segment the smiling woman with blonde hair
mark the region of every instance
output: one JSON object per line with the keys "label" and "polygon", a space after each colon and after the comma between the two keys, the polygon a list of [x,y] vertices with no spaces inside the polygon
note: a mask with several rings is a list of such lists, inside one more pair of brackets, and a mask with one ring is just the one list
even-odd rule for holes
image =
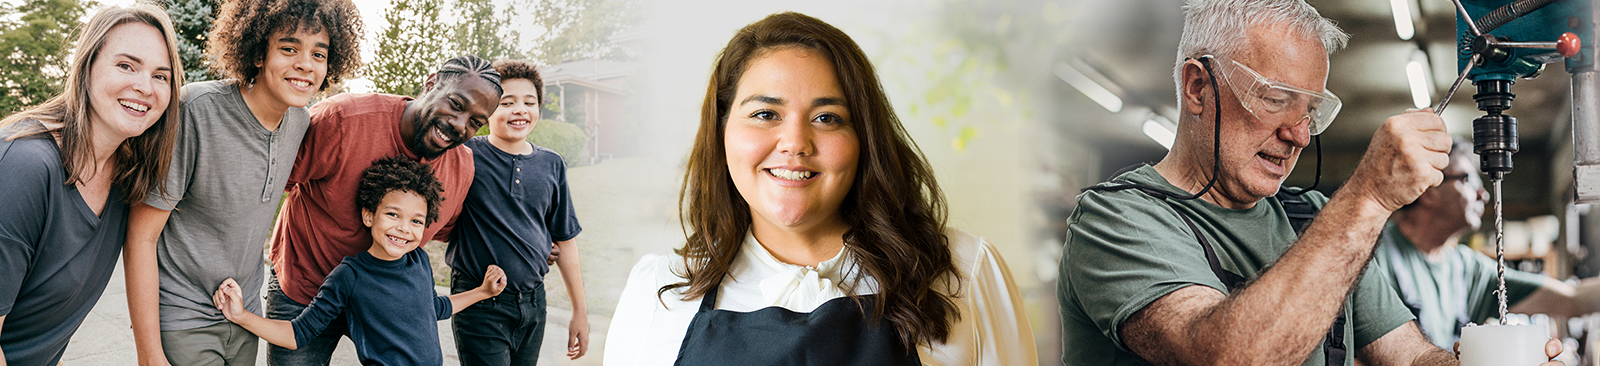
{"label": "smiling woman with blonde hair", "polygon": [[688,242],[672,256],[647,256],[634,268],[612,322],[605,360],[608,364],[757,365],[790,364],[845,365],[959,365],[1036,364],[1033,342],[1015,285],[998,253],[981,238],[945,226],[947,210],[931,169],[899,123],[867,57],[846,34],[820,20],[797,13],[779,13],[742,28],[719,55],[713,70],[680,199]]}
{"label": "smiling woman with blonde hair", "polygon": [[129,204],[158,193],[175,143],[177,103],[170,103],[182,83],[182,72],[173,27],[165,12],[152,4],[100,9],[82,28],[64,84],[64,92],[40,105],[0,120],[0,207],[0,353],[9,366],[57,365],[69,340],[103,292],[122,250]]}

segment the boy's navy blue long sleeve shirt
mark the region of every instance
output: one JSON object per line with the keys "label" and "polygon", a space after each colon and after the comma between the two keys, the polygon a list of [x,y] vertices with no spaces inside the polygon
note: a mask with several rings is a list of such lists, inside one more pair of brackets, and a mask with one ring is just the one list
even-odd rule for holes
{"label": "boy's navy blue long sleeve shirt", "polygon": [[395,261],[383,261],[364,251],[346,258],[329,275],[316,296],[301,315],[291,321],[297,344],[306,344],[342,313],[347,315],[349,335],[356,347],[358,356],[363,365],[441,365],[443,361],[437,330],[437,321],[449,318],[453,314],[450,298],[435,294],[429,259],[423,250],[413,250]]}

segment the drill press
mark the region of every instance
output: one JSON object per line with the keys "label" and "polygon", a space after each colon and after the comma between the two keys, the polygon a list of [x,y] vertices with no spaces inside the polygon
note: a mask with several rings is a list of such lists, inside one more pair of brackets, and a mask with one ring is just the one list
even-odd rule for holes
{"label": "drill press", "polygon": [[[1480,168],[1492,184],[1495,210],[1495,236],[1498,288],[1498,314],[1502,326],[1506,321],[1507,303],[1504,276],[1503,214],[1502,180],[1513,168],[1512,155],[1519,150],[1516,118],[1503,112],[1511,108],[1515,94],[1510,91],[1517,78],[1535,78],[1548,63],[1565,61],[1567,70],[1573,74],[1574,100],[1574,124],[1592,128],[1600,119],[1591,100],[1595,95],[1594,46],[1584,47],[1597,37],[1593,4],[1599,0],[1453,0],[1457,11],[1458,63],[1461,75],[1436,109],[1440,112],[1463,80],[1471,78],[1477,90],[1473,97],[1478,110],[1487,113],[1473,121],[1473,149],[1481,158]],[[1585,185],[1583,176],[1574,179],[1580,187]],[[1600,191],[1596,193],[1591,199],[1600,198]],[[1588,145],[1581,136],[1579,142]]]}

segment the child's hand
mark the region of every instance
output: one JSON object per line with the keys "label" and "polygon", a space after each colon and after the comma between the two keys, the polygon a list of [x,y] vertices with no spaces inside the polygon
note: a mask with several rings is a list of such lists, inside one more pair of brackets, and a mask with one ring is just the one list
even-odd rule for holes
{"label": "child's hand", "polygon": [[244,312],[242,304],[243,301],[241,288],[234,279],[228,277],[219,287],[213,296],[213,300],[216,307],[221,310],[226,319],[232,321],[236,321],[236,317]]}
{"label": "child's hand", "polygon": [[507,285],[504,271],[499,267],[495,265],[490,265],[487,269],[484,277],[484,281],[480,288],[487,292],[491,297],[499,295]]}

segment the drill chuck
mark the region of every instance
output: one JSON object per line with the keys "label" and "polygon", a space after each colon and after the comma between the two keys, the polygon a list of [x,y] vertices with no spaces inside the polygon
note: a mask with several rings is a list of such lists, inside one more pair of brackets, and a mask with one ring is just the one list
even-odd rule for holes
{"label": "drill chuck", "polygon": [[1478,89],[1474,97],[1478,109],[1488,113],[1474,120],[1473,127],[1474,152],[1480,155],[1481,170],[1492,178],[1499,179],[1513,169],[1512,155],[1519,150],[1516,118],[1501,113],[1505,110],[1511,108],[1511,102],[1515,95],[1510,92],[1511,80],[1481,80],[1474,83]]}

